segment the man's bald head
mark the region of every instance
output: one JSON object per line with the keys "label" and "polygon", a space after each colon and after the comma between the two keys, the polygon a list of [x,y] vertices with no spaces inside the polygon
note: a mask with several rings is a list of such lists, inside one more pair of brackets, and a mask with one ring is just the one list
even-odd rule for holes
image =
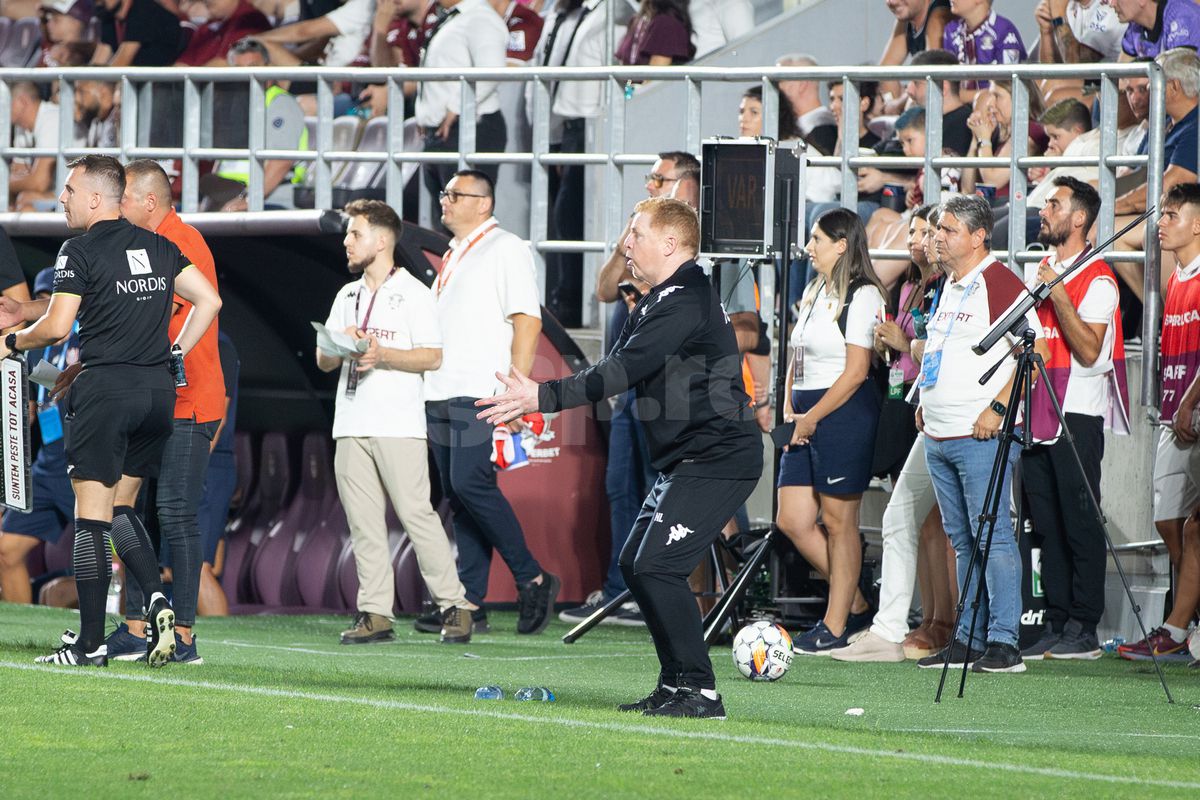
{"label": "man's bald head", "polygon": [[137,159],[125,165],[126,186],[121,205],[122,215],[132,224],[153,231],[172,208],[172,193],[170,180],[161,165],[151,159]]}
{"label": "man's bald head", "polygon": [[129,162],[125,167],[127,184],[137,184],[139,194],[153,193],[160,197],[163,201],[169,203],[171,196],[171,182],[162,166],[155,161],[148,159],[139,159]]}

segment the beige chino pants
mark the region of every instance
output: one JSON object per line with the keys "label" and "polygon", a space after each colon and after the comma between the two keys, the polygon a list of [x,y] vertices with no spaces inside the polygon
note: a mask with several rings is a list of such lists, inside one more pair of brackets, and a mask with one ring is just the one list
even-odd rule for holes
{"label": "beige chino pants", "polygon": [[385,517],[387,497],[391,500],[404,529],[414,546],[420,572],[433,599],[440,609],[466,605],[464,588],[459,580],[451,546],[440,519],[431,506],[426,441],[418,438],[348,437],[336,439],[335,471],[339,495],[347,516],[360,586],[357,598],[357,611],[392,617],[395,600],[395,580],[389,550]]}

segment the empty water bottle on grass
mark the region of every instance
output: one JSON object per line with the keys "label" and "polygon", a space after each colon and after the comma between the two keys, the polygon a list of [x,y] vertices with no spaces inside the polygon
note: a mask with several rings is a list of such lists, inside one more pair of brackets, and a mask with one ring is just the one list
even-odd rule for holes
{"label": "empty water bottle on grass", "polygon": [[489,685],[476,689],[474,697],[478,700],[498,700],[503,699],[504,695],[503,691],[500,686]]}
{"label": "empty water bottle on grass", "polygon": [[514,698],[519,701],[534,701],[553,702],[556,696],[548,689],[543,687],[524,687],[517,691]]}

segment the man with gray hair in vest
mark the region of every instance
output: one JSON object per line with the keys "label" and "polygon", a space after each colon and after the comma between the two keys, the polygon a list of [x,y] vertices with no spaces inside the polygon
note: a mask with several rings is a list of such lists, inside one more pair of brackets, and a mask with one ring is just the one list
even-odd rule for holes
{"label": "man with gray hair in vest", "polygon": [[[1015,340],[1009,331],[1000,346],[978,356],[972,349],[1025,291],[1022,280],[992,256],[989,248],[994,216],[988,203],[978,196],[957,196],[942,203],[934,237],[936,252],[949,277],[927,327],[928,337],[918,378],[920,397],[915,424],[925,434],[927,462],[944,525],[956,552],[960,598],[972,603],[981,578],[978,560],[968,584],[965,576],[974,549],[984,543],[977,543],[976,522],[985,511],[984,502],[998,447],[1008,446],[999,436],[1016,373],[1014,360],[1008,360],[981,385],[980,378]],[[952,668],[972,664],[975,672],[1022,672],[1026,669],[1017,646],[1021,599],[1021,562],[1011,520],[1006,510],[997,516],[983,572],[987,583],[973,632],[971,611],[963,614],[953,640],[943,651],[917,661],[921,668],[940,668],[947,660]],[[1006,509],[1012,469],[1021,449],[1009,446],[998,491]],[[1048,352],[1037,313],[1031,308],[1024,319],[1036,333],[1036,350],[1048,360]]]}

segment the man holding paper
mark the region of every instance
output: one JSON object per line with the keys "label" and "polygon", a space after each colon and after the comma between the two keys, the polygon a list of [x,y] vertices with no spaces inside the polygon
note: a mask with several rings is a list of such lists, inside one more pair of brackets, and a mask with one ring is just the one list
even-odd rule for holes
{"label": "man holding paper", "polygon": [[467,601],[446,533],[430,502],[422,373],[442,364],[442,340],[432,296],[421,281],[393,262],[393,250],[403,223],[387,204],[376,200],[355,200],[344,208],[349,221],[344,243],[350,273],[362,275],[338,292],[325,325],[317,327],[317,366],[325,372],[340,369],[333,433],[336,442],[335,471],[340,498],[347,514],[359,583],[354,626],[340,635],[342,644],[361,644],[391,640],[395,587],[385,519],[386,503],[389,497],[415,549],[420,571],[440,614],[442,643],[467,643],[472,631],[471,611],[477,608]]}

